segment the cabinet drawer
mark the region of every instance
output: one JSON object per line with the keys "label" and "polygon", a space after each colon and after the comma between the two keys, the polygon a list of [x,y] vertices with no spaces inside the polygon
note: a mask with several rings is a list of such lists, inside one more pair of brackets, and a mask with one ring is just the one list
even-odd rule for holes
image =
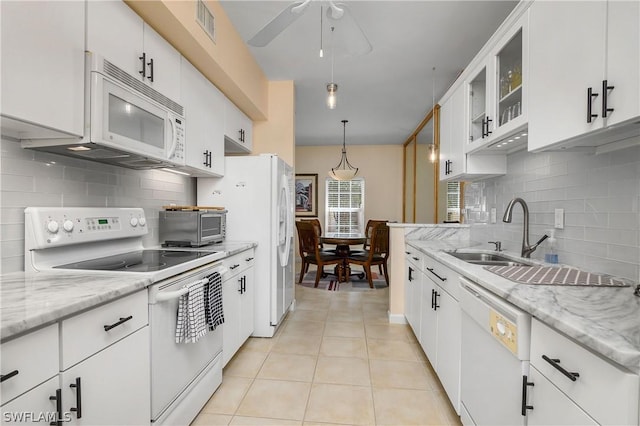
{"label": "cabinet drawer", "polygon": [[148,302],[147,291],[144,290],[73,317],[63,321],[61,329],[62,359],[62,371],[123,338],[144,326],[148,324]]}
{"label": "cabinet drawer", "polygon": [[405,261],[412,265],[416,268],[413,269],[423,270],[423,262],[424,254],[416,249],[407,245],[405,247]]}
{"label": "cabinet drawer", "polygon": [[[531,364],[599,423],[606,424],[634,424],[638,422],[639,377],[594,354],[585,348],[540,322],[534,319],[532,323]],[[579,373],[574,382],[551,363],[553,363],[570,373]],[[543,356],[550,359],[559,361],[546,361]]]}
{"label": "cabinet drawer", "polygon": [[248,250],[241,253],[239,253],[223,260],[223,264],[229,271],[225,275],[223,279],[227,279],[232,277],[247,269],[248,267],[253,266],[255,261],[254,256],[254,250]]}
{"label": "cabinet drawer", "polygon": [[58,324],[54,324],[42,329],[4,343],[0,346],[1,358],[0,365],[1,373],[6,379],[0,384],[1,398],[2,405],[39,384],[58,374],[59,368],[59,357],[58,344],[59,340],[58,329]]}
{"label": "cabinet drawer", "polygon": [[428,256],[424,256],[424,274],[428,277],[440,287],[457,300],[459,299],[459,289],[457,275],[454,271]]}

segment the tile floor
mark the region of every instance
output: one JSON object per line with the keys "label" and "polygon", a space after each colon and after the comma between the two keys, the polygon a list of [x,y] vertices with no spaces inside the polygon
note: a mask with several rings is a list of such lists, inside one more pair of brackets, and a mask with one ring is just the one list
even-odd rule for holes
{"label": "tile floor", "polygon": [[388,324],[388,290],[353,292],[333,292],[296,286],[297,309],[289,314],[274,338],[250,338],[224,369],[222,384],[191,425],[374,425],[459,425],[460,421],[408,325]]}

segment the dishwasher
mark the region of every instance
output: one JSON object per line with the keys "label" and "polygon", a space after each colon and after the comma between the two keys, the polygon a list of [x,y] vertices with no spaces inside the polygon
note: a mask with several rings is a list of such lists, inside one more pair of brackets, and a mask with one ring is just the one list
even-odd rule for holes
{"label": "dishwasher", "polygon": [[531,316],[527,313],[465,278],[460,276],[461,338],[461,420],[464,425],[526,425],[526,411],[530,408],[526,404],[527,388],[532,385],[526,382],[529,370],[531,323]]}

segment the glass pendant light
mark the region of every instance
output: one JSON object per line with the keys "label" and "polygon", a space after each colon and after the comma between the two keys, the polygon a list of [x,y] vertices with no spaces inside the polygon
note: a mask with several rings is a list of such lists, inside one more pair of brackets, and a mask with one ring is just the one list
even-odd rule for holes
{"label": "glass pendant light", "polygon": [[351,165],[347,158],[346,145],[346,124],[349,120],[342,120],[343,126],[343,146],[341,155],[341,159],[337,166],[331,169],[329,176],[336,180],[343,181],[347,181],[353,179],[356,175],[359,169]]}
{"label": "glass pendant light", "polygon": [[339,86],[334,82],[334,56],[333,35],[334,27],[331,27],[332,36],[331,55],[331,82],[327,84],[327,90],[328,94],[327,99],[327,107],[330,109],[336,109],[337,99],[336,93]]}

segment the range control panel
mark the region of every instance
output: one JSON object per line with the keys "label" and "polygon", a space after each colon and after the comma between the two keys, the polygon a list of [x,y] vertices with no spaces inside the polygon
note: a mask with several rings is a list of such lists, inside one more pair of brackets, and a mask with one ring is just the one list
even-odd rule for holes
{"label": "range control panel", "polygon": [[492,335],[514,354],[518,354],[517,326],[511,321],[493,310],[490,310],[490,328]]}
{"label": "range control panel", "polygon": [[29,250],[114,239],[142,236],[148,233],[144,210],[140,208],[48,208],[30,207],[25,210],[25,244]]}

